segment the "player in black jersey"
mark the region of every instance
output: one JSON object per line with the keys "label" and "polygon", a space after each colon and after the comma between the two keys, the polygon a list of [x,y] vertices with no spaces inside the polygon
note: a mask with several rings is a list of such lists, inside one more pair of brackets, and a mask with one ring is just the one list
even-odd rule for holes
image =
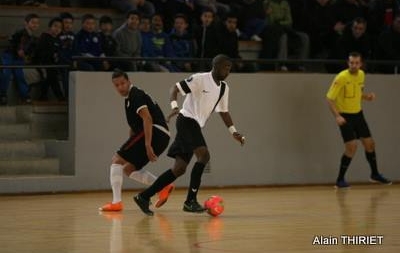
{"label": "player in black jersey", "polygon": [[[130,130],[130,137],[122,146],[113,157],[110,172],[110,181],[113,193],[113,201],[98,209],[102,211],[121,211],[123,207],[121,196],[121,192],[123,177],[123,172],[130,178],[150,186],[157,178],[147,170],[141,169],[150,161],[155,162],[160,154],[165,150],[169,143],[170,135],[165,119],[164,115],[157,103],[153,102],[152,98],[142,90],[136,87],[130,82],[127,74],[119,70],[115,70],[112,76],[112,81],[115,88],[119,94],[125,98],[125,106],[126,116]],[[159,207],[167,201],[169,194],[174,187],[171,183],[159,192],[159,198],[155,206]]]}

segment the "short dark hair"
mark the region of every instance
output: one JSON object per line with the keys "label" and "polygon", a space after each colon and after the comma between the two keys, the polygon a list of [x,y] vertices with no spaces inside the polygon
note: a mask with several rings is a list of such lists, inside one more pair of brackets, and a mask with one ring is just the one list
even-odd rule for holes
{"label": "short dark hair", "polygon": [[29,22],[33,19],[39,19],[39,16],[38,15],[34,13],[29,13],[31,14],[27,14],[24,19],[26,23],[27,21],[27,23]]}
{"label": "short dark hair", "polygon": [[361,17],[356,17],[353,21],[352,23],[355,24],[353,23],[364,24],[366,25],[367,24],[367,20],[365,18]]}
{"label": "short dark hair", "polygon": [[223,62],[227,61],[232,62],[232,60],[227,56],[223,54],[220,54],[216,56],[212,59],[212,65],[213,67]]}
{"label": "short dark hair", "polygon": [[177,13],[174,17],[174,20],[178,18],[184,19],[183,20],[187,23],[188,23],[188,19],[186,15],[181,13]]}
{"label": "short dark hair", "polygon": [[99,20],[99,24],[113,24],[112,18],[108,16],[104,15],[102,16],[101,16]]}
{"label": "short dark hair", "polygon": [[141,17],[141,15],[139,11],[135,10],[129,10],[126,14],[126,19],[128,19],[131,15],[135,15],[139,17],[140,19]]}
{"label": "short dark hair", "polygon": [[74,19],[74,18],[72,14],[68,12],[61,12],[59,15],[59,16],[62,20],[67,19],[75,20]]}
{"label": "short dark hair", "polygon": [[55,22],[58,22],[62,24],[62,19],[59,17],[55,17],[53,18],[49,21],[48,25],[49,29]]}
{"label": "short dark hair", "polygon": [[91,19],[96,20],[95,16],[92,14],[84,14],[81,19],[81,23],[83,23],[87,20]]}
{"label": "short dark hair", "polygon": [[127,73],[117,68],[115,69],[114,70],[114,71],[112,75],[112,79],[119,78],[119,77],[123,77],[127,80],[129,80],[129,78],[127,74]]}
{"label": "short dark hair", "polygon": [[349,53],[349,57],[358,57],[362,58],[362,57],[361,53],[360,53],[356,51],[353,51]]}

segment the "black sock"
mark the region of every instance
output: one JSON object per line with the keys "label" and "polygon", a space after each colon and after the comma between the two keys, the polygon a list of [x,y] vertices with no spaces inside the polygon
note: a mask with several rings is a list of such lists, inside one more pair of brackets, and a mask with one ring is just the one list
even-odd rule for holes
{"label": "black sock", "polygon": [[152,185],[142,192],[141,191],[140,195],[143,199],[148,200],[158,192],[171,183],[176,180],[176,178],[171,169],[169,169],[159,176],[156,180]]}
{"label": "black sock", "polygon": [[187,201],[196,200],[197,202],[197,193],[201,183],[201,177],[203,173],[205,166],[205,164],[197,162],[196,162],[193,167],[192,171],[191,172],[191,176],[190,183],[187,196]]}
{"label": "black sock", "polygon": [[351,157],[347,157],[344,153],[341,158],[339,173],[338,178],[337,176],[337,181],[345,180],[344,179],[344,177],[347,170],[352,160],[352,158]]}
{"label": "black sock", "polygon": [[379,174],[378,171],[377,166],[376,155],[375,151],[371,152],[365,152],[366,158],[369,164],[371,169],[371,173],[372,175],[376,175]]}

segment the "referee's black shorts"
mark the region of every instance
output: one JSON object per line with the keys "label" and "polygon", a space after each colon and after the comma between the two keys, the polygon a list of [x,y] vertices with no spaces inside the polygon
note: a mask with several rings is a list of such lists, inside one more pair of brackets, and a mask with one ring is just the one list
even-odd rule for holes
{"label": "referee's black shorts", "polygon": [[[145,144],[145,140],[144,131],[139,131],[141,132],[136,133],[127,140],[120,148],[117,152],[121,157],[127,161],[135,166],[137,170],[142,169],[149,161],[146,151]],[[169,134],[168,129],[161,130],[155,126],[153,126],[152,142],[152,146],[155,154],[158,156],[163,153],[168,146],[170,138]]]}
{"label": "referee's black shorts", "polygon": [[179,114],[176,121],[176,127],[177,131],[176,136],[174,141],[171,145],[168,152],[168,156],[174,158],[177,156],[181,157],[185,162],[189,163],[193,155],[193,151],[197,148],[203,146],[207,146],[204,138],[202,134],[200,125],[194,119],[186,117],[181,114]]}
{"label": "referee's black shorts", "polygon": [[343,140],[345,143],[356,139],[363,138],[371,137],[371,134],[367,123],[365,119],[362,110],[358,113],[353,114],[347,113],[341,113],[341,115],[346,121],[346,123],[340,126],[340,130]]}

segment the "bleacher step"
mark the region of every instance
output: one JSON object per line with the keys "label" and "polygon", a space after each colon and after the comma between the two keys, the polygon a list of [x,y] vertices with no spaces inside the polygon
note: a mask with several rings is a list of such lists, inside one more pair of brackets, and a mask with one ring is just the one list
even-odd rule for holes
{"label": "bleacher step", "polygon": [[37,159],[11,160],[0,160],[0,176],[21,175],[55,175],[59,174],[59,160],[56,158],[39,158]]}
{"label": "bleacher step", "polygon": [[43,142],[23,141],[8,141],[4,142],[0,142],[0,160],[9,160],[25,158],[45,158],[46,154],[45,146]]}

